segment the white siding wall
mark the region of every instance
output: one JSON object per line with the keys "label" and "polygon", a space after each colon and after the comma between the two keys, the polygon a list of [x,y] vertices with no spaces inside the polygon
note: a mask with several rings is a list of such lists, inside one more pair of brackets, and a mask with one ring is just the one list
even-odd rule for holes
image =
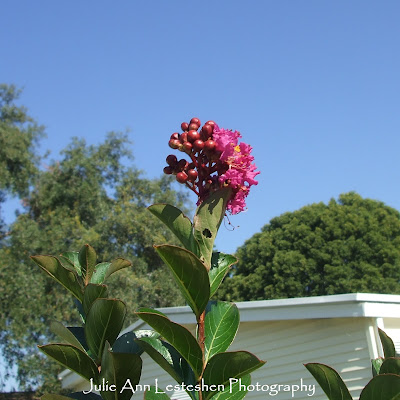
{"label": "white siding wall", "polygon": [[[304,385],[315,385],[315,394],[311,397],[311,391],[296,392],[293,397],[291,392],[283,391],[273,396],[267,392],[255,391],[245,397],[250,400],[267,399],[288,400],[293,398],[298,400],[310,399],[315,400],[326,400],[326,396],[319,387],[314,379],[302,364],[310,362],[318,362],[329,365],[338,371],[347,384],[354,399],[358,399],[361,390],[371,378],[371,366],[367,340],[368,325],[372,323],[372,318],[330,318],[322,319],[252,322],[242,322],[236,338],[230,350],[248,350],[267,362],[262,368],[252,373],[252,384],[257,382],[261,385],[300,385],[301,378]],[[161,390],[167,385],[174,385],[175,381],[171,378],[156,364],[147,355],[143,355],[143,372],[140,384],[149,384],[153,385],[158,378],[158,384]],[[173,392],[168,392],[170,397],[176,399],[182,399],[187,397],[177,395],[173,396]],[[143,393],[133,398],[143,398]],[[79,390],[85,388],[80,385]]]}
{"label": "white siding wall", "polygon": [[[370,358],[366,336],[367,327],[371,320],[367,318],[344,318],[340,319],[326,319],[260,322],[245,322],[241,324],[238,334],[230,350],[248,350],[267,362],[265,366],[252,373],[252,383],[259,382],[260,385],[300,385],[300,379],[306,385],[315,385],[315,394],[311,397],[311,391],[296,392],[293,397],[291,392],[282,392],[272,397],[268,392],[257,391],[247,394],[246,399],[270,399],[284,400],[293,398],[300,400],[310,399],[315,400],[323,400],[327,398],[303,364],[310,362],[320,362],[335,368],[346,382],[354,399],[358,398],[362,387],[371,379],[371,367]],[[157,377],[160,388],[176,383],[146,356],[143,359],[144,367],[141,383],[148,383],[153,384]],[[169,396],[175,398],[187,398],[182,396],[173,396],[171,391]]]}

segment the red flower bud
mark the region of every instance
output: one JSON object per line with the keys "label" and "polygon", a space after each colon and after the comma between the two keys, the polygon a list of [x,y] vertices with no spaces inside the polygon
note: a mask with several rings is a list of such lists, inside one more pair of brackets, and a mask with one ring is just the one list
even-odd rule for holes
{"label": "red flower bud", "polygon": [[172,174],[174,171],[172,167],[170,166],[166,166],[165,168],[164,166],[163,172],[168,175]]}
{"label": "red flower bud", "polygon": [[183,122],[181,125],[182,132],[183,131],[187,131],[189,126],[190,125],[186,122]]}
{"label": "red flower bud", "polygon": [[198,172],[197,171],[193,169],[189,169],[187,173],[188,177],[188,180],[192,182],[193,182],[197,179],[198,175]]}
{"label": "red flower bud", "polygon": [[214,141],[210,139],[208,140],[204,143],[204,150],[208,152],[210,152],[214,150],[216,145]]}
{"label": "red flower bud", "polygon": [[180,141],[177,139],[170,139],[168,143],[170,148],[174,149],[178,149],[181,145]]}
{"label": "red flower bud", "polygon": [[199,119],[197,118],[193,118],[190,120],[190,124],[196,124],[198,128],[199,127],[201,126],[201,123]]}
{"label": "red flower bud", "polygon": [[189,154],[192,150],[192,144],[189,142],[185,142],[183,145],[183,151],[184,151]]}
{"label": "red flower bud", "polygon": [[179,172],[178,174],[177,172],[176,179],[178,182],[183,184],[183,183],[187,182],[188,178],[188,175],[184,172]]}
{"label": "red flower bud", "polygon": [[197,151],[201,151],[204,147],[204,142],[201,140],[197,140],[193,142],[193,148]]}
{"label": "red flower bud", "polygon": [[187,134],[187,139],[192,143],[200,138],[200,136],[199,132],[196,131],[198,130],[190,130]]}
{"label": "red flower bud", "polygon": [[173,167],[175,166],[177,162],[177,158],[176,156],[171,154],[167,156],[166,161],[169,166]]}

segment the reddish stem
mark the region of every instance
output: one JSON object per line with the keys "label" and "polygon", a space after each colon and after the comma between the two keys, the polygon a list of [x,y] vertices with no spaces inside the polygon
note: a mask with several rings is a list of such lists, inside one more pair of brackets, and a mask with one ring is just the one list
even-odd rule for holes
{"label": "reddish stem", "polygon": [[[201,384],[202,377],[206,366],[205,363],[205,311],[199,316],[198,321],[198,343],[200,347],[202,352],[203,366],[202,372],[198,383]],[[199,391],[199,400],[202,400],[203,396],[202,395],[202,391]]]}

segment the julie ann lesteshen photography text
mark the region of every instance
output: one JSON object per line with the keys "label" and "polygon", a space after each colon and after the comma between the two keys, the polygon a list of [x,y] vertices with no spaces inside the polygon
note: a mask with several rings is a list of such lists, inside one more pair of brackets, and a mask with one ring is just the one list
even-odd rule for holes
{"label": "julie ann lesteshen photography text", "polygon": [[[241,379],[231,378],[229,381],[229,393],[233,393],[233,386],[239,383],[239,391],[258,392],[264,392],[270,396],[276,396],[278,393],[283,392],[290,393],[292,398],[294,398],[297,392],[305,392],[310,397],[315,394],[315,384],[305,385],[301,377],[299,384],[262,384],[258,382],[248,385],[242,384]],[[133,385],[130,379],[127,379],[121,388],[117,388],[115,384],[110,384],[107,380],[103,378],[101,384],[94,384],[93,377],[90,381],[90,389],[82,392],[86,395],[93,392],[117,392],[122,393],[127,390],[131,391],[133,395],[138,392],[145,392],[146,390],[150,390],[151,385],[141,384]],[[158,379],[155,379],[154,384],[157,393],[173,392],[179,390],[184,390],[189,392],[210,391],[214,392],[223,391],[226,389],[224,385],[209,385],[205,384],[203,379],[200,384],[192,385],[188,385],[184,383],[167,385],[163,391],[159,386]]]}

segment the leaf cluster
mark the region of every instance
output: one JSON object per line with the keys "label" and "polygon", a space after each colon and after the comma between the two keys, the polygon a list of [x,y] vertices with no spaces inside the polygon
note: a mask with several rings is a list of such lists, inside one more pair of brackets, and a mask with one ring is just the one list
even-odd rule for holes
{"label": "leaf cluster", "polygon": [[[62,324],[56,324],[56,332],[69,343],[40,346],[41,351],[59,363],[98,385],[105,379],[119,389],[113,392],[101,391],[101,396],[106,399],[123,400],[131,395],[120,391],[128,378],[133,385],[139,382],[141,370],[140,353],[144,351],[179,383],[189,387],[200,387],[197,391],[186,390],[192,400],[207,400],[213,397],[223,399],[232,394],[235,399],[241,400],[246,393],[237,386],[233,388],[228,386],[231,378],[244,378],[244,382],[250,382],[250,373],[266,363],[247,351],[227,352],[239,328],[239,311],[233,303],[209,300],[215,293],[233,263],[237,261],[234,257],[212,251],[216,235],[225,212],[230,193],[229,188],[214,193],[200,205],[196,212],[193,223],[177,208],[164,204],[157,204],[149,207],[150,212],[164,222],[184,247],[172,245],[158,245],[155,249],[170,271],[182,294],[194,313],[197,321],[197,332],[194,336],[187,328],[172,321],[160,311],[150,308],[139,308],[135,314],[155,330],[150,334],[140,334],[129,332],[117,339],[122,326],[126,310],[125,304],[119,300],[107,298],[108,290],[103,281],[112,273],[127,266],[126,261],[118,259],[112,263],[101,263],[96,265],[96,255],[92,247],[86,246],[78,253],[66,253],[59,257],[45,256],[31,257],[44,271],[69,291],[79,303],[84,326],[80,329],[64,328]],[[145,394],[145,399],[168,398],[165,394],[160,395],[152,389]],[[58,396],[45,395],[47,400],[57,400]],[[204,388],[208,388],[219,387],[219,391]]]}
{"label": "leaf cluster", "polygon": [[[380,338],[384,352],[384,358],[372,360],[372,369],[373,377],[366,386],[362,389],[359,400],[400,400],[400,358],[396,356],[395,346],[392,340],[388,337],[384,331],[378,329]],[[315,378],[327,396],[329,400],[351,400],[353,399],[347,387],[338,373],[332,368],[326,365],[318,363],[310,363],[304,365]]]}

